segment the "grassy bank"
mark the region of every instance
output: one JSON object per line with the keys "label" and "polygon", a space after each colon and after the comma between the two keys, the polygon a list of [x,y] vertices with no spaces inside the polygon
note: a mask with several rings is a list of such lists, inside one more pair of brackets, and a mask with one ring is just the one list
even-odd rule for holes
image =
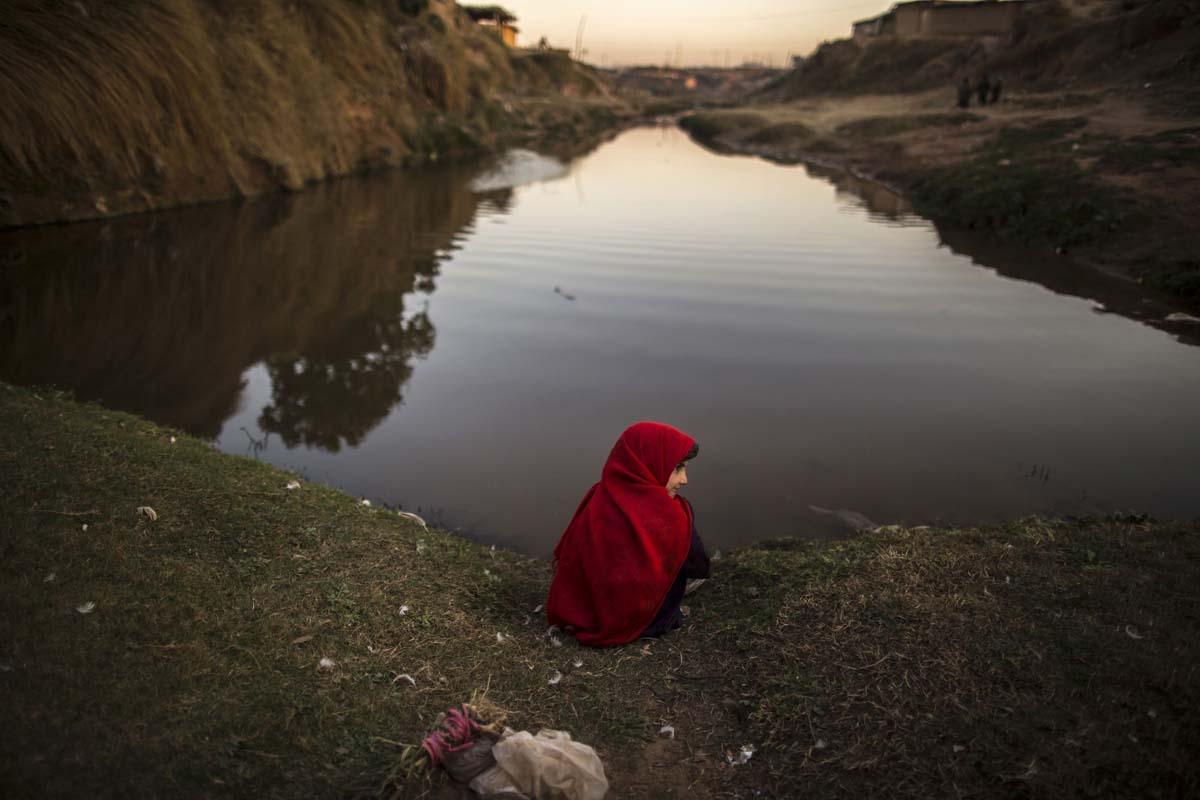
{"label": "grassy bank", "polygon": [[91,218],[283,189],[295,191],[315,181],[375,168],[400,166],[546,138],[581,138],[633,113],[596,71],[569,58],[566,53],[514,50],[472,21],[452,0],[325,0],[321,2],[162,0],[137,4],[67,3],[15,0],[0,27],[0,227]]}
{"label": "grassy bank", "polygon": [[[439,711],[483,691],[521,727],[559,726],[599,748],[619,797],[794,796],[801,784],[805,795],[1184,796],[1200,790],[1200,774],[1191,755],[1200,744],[1200,629],[1200,527],[1132,517],[1082,523],[1028,520],[1001,527],[940,530],[890,528],[852,541],[821,545],[782,539],[728,554],[716,563],[713,581],[690,599],[689,625],[663,640],[597,652],[548,641],[541,612],[550,565],[417,527],[396,515],[319,485],[284,488],[293,476],[130,416],[45,393],[0,385],[0,474],[4,528],[0,581],[6,611],[0,621],[0,782],[7,796],[373,795],[398,788],[409,797],[437,790],[441,778],[400,788],[385,784],[401,743],[417,741]],[[725,755],[749,743],[756,751],[748,764],[731,767]],[[676,729],[674,740],[656,736],[665,723]]]}

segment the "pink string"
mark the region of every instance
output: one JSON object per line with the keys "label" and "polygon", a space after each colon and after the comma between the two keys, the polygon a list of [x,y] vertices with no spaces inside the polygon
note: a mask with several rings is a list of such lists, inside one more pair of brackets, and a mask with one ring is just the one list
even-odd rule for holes
{"label": "pink string", "polygon": [[452,709],[448,711],[439,729],[432,732],[422,741],[422,747],[427,754],[432,766],[438,766],[447,755],[467,749],[474,744],[474,735],[479,732],[479,726],[470,716],[469,708],[464,704],[458,709]]}

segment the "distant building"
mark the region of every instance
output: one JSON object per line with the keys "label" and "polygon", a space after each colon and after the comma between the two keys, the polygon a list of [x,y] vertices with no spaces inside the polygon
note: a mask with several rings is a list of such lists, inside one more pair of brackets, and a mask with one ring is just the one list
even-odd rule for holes
{"label": "distant building", "polygon": [[889,36],[904,38],[947,36],[1006,36],[1012,34],[1022,16],[1027,0],[917,0],[897,4],[884,14],[852,23],[852,31],[855,39]]}
{"label": "distant building", "polygon": [[791,66],[793,69],[797,69],[801,67],[805,61],[805,57],[801,55],[793,55],[791,58]]}
{"label": "distant building", "polygon": [[463,9],[473,21],[482,26],[493,29],[505,44],[510,47],[516,47],[519,29],[515,26],[516,16],[504,8],[498,5],[489,5],[485,6],[462,6]]}

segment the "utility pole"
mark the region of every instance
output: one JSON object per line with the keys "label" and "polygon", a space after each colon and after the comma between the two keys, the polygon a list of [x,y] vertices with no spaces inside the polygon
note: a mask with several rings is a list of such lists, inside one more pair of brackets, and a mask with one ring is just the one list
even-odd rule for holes
{"label": "utility pole", "polygon": [[577,33],[575,41],[574,58],[578,62],[582,57],[582,43],[583,35],[586,23],[587,15],[582,14],[577,29]]}

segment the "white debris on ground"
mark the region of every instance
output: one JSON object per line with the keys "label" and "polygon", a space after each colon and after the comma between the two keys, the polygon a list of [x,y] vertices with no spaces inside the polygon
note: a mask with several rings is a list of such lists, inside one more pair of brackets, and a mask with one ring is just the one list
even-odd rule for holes
{"label": "white debris on ground", "polygon": [[583,666],[583,662],[581,658],[575,658],[572,663],[574,668],[579,668]]}
{"label": "white debris on ground", "polygon": [[1173,312],[1165,317],[1163,321],[1170,322],[1200,323],[1200,318],[1181,312]]}
{"label": "white debris on ground", "polygon": [[658,732],[660,736],[664,736],[674,741],[676,731],[674,727],[670,725],[665,725],[660,728],[659,732]]}
{"label": "white debris on ground", "polygon": [[497,631],[496,635],[496,639],[498,643],[503,643],[506,638],[503,633]]}
{"label": "white debris on ground", "polygon": [[1138,632],[1134,626],[1130,625],[1125,625],[1125,632],[1128,637],[1135,640],[1140,640],[1144,638],[1144,636]]}
{"label": "white debris on ground", "polygon": [[285,489],[289,491],[301,488],[300,482],[295,480],[291,480],[286,484]]}
{"label": "white debris on ground", "polygon": [[43,579],[43,583],[49,583],[55,581],[57,576],[55,572],[52,571],[46,575]]}
{"label": "white debris on ground", "polygon": [[965,747],[961,745],[952,745],[952,749],[954,753],[959,753],[964,751]]}
{"label": "white debris on ground", "polygon": [[[424,519],[418,515],[413,513],[399,510],[397,510],[397,514],[403,518],[411,520],[420,525],[423,529],[428,529],[428,525]],[[418,552],[420,552],[422,545],[418,544]]]}
{"label": "white debris on ground", "polygon": [[548,685],[557,685],[562,679],[563,675],[559,670],[554,670],[548,681]]}
{"label": "white debris on ground", "polygon": [[534,608],[531,613],[537,613],[543,610],[544,605],[540,604]]}
{"label": "white debris on ground", "polygon": [[371,506],[371,504],[370,500],[364,498],[363,500],[362,498],[361,504],[365,506]]}
{"label": "white debris on ground", "polygon": [[821,739],[817,739],[813,747],[818,750],[822,750],[826,748],[827,744],[825,740]]}
{"label": "white debris on ground", "polygon": [[411,608],[407,605],[401,605],[399,608],[399,614],[402,616],[407,615]]}
{"label": "white debris on ground", "polygon": [[562,647],[562,640],[559,638],[561,631],[557,625],[550,625],[546,635],[554,647]]}
{"label": "white debris on ground", "polygon": [[91,601],[88,601],[76,607],[77,612],[84,615],[92,613],[95,608],[95,603]]}
{"label": "white debris on ground", "polygon": [[328,657],[322,657],[318,663],[318,670],[324,672],[330,672],[334,670],[337,665],[335,661]]}
{"label": "white debris on ground", "polygon": [[170,443],[174,444],[175,442],[176,444],[176,438],[175,436],[171,436],[170,439]]}
{"label": "white debris on ground", "polygon": [[735,766],[747,764],[754,754],[755,748],[752,744],[742,745],[736,757],[726,752],[726,762]]}
{"label": "white debris on ground", "polygon": [[407,674],[397,674],[394,678],[392,682],[394,684],[403,681],[408,682],[411,686],[416,687],[416,681],[411,675]]}
{"label": "white debris on ground", "polygon": [[83,523],[82,526],[82,531],[85,532],[87,531],[89,527],[87,523]]}
{"label": "white debris on ground", "polygon": [[145,517],[151,521],[155,521],[158,515],[154,509],[148,506],[141,506],[136,509],[137,514]]}

